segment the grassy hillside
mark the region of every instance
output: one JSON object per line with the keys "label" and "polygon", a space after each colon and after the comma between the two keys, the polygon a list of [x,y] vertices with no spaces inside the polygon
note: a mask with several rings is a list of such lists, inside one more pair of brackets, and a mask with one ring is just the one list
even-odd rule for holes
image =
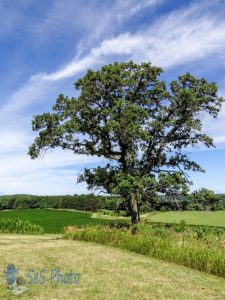
{"label": "grassy hillside", "polygon": [[24,210],[20,210],[0,211],[0,218],[17,218],[21,220],[27,220],[35,224],[39,225],[43,227],[47,233],[58,233],[63,231],[63,227],[70,225],[75,225],[79,226],[88,224],[90,225],[94,225],[102,223],[108,223],[113,221],[107,220],[103,220],[95,218],[91,218],[91,213],[62,210],[40,209],[28,209]]}
{"label": "grassy hillside", "polygon": [[153,214],[149,217],[149,220],[153,222],[163,222],[168,223],[179,222],[183,220],[187,222],[187,224],[197,225],[201,225],[216,226],[225,227],[225,211],[174,211],[172,212],[161,212]]}
{"label": "grassy hillside", "polygon": [[[131,299],[192,299],[196,300],[213,299],[224,299],[225,295],[225,283],[224,279],[209,275],[187,268],[149,258],[144,256],[104,246],[83,242],[56,239],[56,236],[21,236],[18,240],[18,235],[0,235],[1,239],[0,250],[1,274],[5,270],[8,263],[13,263],[19,270],[19,275],[27,280],[27,270],[31,268],[38,272],[43,268],[47,269],[45,274],[49,274],[50,270],[57,267],[64,273],[72,271],[80,273],[80,282],[76,285],[51,284],[49,279],[43,285],[37,284],[27,285],[30,289],[19,297],[21,299],[36,299],[40,300],[49,299],[86,299],[99,300],[103,299],[114,300],[118,299],[122,300]],[[7,288],[5,276],[0,276],[0,298],[5,300],[10,299],[14,299]],[[49,276],[45,276],[47,280]]]}

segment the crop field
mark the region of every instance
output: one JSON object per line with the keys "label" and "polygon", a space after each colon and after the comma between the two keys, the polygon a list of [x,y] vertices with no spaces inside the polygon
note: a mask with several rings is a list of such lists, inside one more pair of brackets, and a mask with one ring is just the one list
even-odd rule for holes
{"label": "crop field", "polygon": [[225,211],[178,211],[172,211],[168,212],[161,212],[150,215],[149,220],[153,222],[176,223],[181,222],[179,221],[184,220],[187,224],[196,225],[203,225],[214,226],[225,227]]}
{"label": "crop field", "polygon": [[62,231],[65,226],[72,225],[80,226],[85,225],[95,225],[99,224],[113,222],[110,220],[106,220],[95,218],[91,218],[92,214],[87,212],[82,212],[63,210],[39,209],[28,209],[24,210],[18,210],[0,211],[0,218],[10,218],[15,219],[17,218],[24,221],[29,221],[32,223],[42,226],[45,230],[46,233],[58,233],[62,232]]}

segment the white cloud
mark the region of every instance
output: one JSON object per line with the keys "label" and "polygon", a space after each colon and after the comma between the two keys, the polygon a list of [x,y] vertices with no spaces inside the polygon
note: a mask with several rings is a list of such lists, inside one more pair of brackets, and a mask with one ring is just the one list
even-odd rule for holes
{"label": "white cloud", "polygon": [[18,151],[15,153],[9,153],[0,156],[0,189],[1,193],[22,193],[45,194],[69,194],[85,192],[85,184],[76,185],[76,180],[77,176],[83,169],[84,164],[101,162],[102,159],[94,157],[82,155],[75,155],[66,151],[55,150],[51,152],[46,153],[46,155],[36,160],[31,160],[27,153],[27,149],[23,149],[23,151]]}
{"label": "white cloud", "polygon": [[46,93],[47,90],[51,90],[55,86],[51,83],[48,83],[42,80],[38,80],[37,81],[36,76],[32,76],[25,85],[20,88],[11,94],[5,103],[6,103],[2,108],[1,114],[9,114],[14,111],[22,109],[27,106],[43,98]]}
{"label": "white cloud", "polygon": [[122,20],[126,19],[135,14],[148,7],[152,7],[161,5],[166,0],[144,0],[140,1],[132,0],[126,1],[122,0],[118,0],[117,2],[116,11],[115,17],[120,20]]}
{"label": "white cloud", "polygon": [[19,130],[15,128],[2,128],[0,134],[0,153],[1,155],[7,153],[18,151],[24,149],[24,144],[27,144],[30,139],[28,137],[24,130]]}
{"label": "white cloud", "polygon": [[225,143],[225,135],[219,135],[221,136],[216,136],[214,137],[214,141],[216,144],[221,143]]}
{"label": "white cloud", "polygon": [[44,170],[26,173],[20,176],[12,174],[9,176],[0,177],[1,180],[0,191],[1,194],[23,194],[23,193],[39,195],[54,195],[73,194],[88,193],[85,185],[76,183],[77,179],[76,172],[71,170],[58,170],[50,169],[48,170]]}
{"label": "white cloud", "polygon": [[18,176],[25,173],[52,168],[57,168],[73,166],[79,164],[91,162],[93,161],[93,156],[92,158],[85,156],[80,156],[71,154],[73,153],[54,150],[54,151],[46,153],[46,155],[38,159],[34,160],[30,159],[30,158],[27,154],[28,149],[24,148],[23,151],[4,155],[4,159],[0,160],[1,169],[0,170],[0,176],[7,176],[13,173]]}

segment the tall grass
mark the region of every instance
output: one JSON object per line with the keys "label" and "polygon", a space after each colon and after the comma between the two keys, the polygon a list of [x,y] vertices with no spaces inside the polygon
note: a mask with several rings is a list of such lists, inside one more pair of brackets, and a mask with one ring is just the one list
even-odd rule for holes
{"label": "tall grass", "polygon": [[65,230],[64,238],[69,239],[88,241],[112,246],[157,258],[183,265],[201,271],[224,277],[225,277],[225,253],[223,248],[216,243],[208,243],[198,239],[188,238],[184,238],[183,234],[181,239],[178,232],[177,235],[169,236],[162,232],[156,230],[152,230],[149,235],[142,232],[135,235],[131,233],[129,229],[124,228],[120,229],[116,228],[111,228],[104,226],[87,227],[82,228],[68,227]]}
{"label": "tall grass", "polygon": [[23,221],[19,219],[1,218],[0,219],[0,233],[11,233],[30,234],[42,234],[44,233],[44,229],[40,226],[35,224],[33,224],[28,221]]}

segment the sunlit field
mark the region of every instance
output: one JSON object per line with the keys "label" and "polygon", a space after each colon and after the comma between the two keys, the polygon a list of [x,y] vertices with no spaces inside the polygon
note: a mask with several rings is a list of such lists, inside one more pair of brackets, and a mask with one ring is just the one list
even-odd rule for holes
{"label": "sunlit field", "polygon": [[149,218],[152,222],[163,222],[168,223],[179,222],[183,220],[188,224],[197,225],[203,225],[214,226],[225,227],[225,211],[171,211],[169,212],[161,212],[152,214]]}

